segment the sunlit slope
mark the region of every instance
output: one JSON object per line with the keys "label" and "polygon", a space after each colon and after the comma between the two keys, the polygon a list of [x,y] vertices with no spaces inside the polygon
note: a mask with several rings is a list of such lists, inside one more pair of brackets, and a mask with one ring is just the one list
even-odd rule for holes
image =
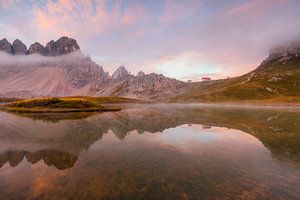
{"label": "sunlit slope", "polygon": [[195,83],[191,85],[190,89],[174,98],[170,101],[177,102],[220,102],[231,101],[254,100],[259,100],[280,101],[289,102],[300,101],[300,56],[294,56],[287,59],[279,58],[264,62],[256,69],[249,73],[239,77],[223,80],[200,83]]}

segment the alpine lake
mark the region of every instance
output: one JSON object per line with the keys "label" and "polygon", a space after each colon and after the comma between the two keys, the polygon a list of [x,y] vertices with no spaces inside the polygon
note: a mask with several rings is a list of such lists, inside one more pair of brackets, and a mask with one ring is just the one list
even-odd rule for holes
{"label": "alpine lake", "polygon": [[32,199],[67,200],[71,199],[124,200],[144,199],[148,200],[165,199],[169,200],[228,199],[300,199],[300,108],[295,107],[259,106],[235,106],[196,104],[127,104],[121,111],[97,113],[23,114],[0,112],[0,199],[7,200]]}

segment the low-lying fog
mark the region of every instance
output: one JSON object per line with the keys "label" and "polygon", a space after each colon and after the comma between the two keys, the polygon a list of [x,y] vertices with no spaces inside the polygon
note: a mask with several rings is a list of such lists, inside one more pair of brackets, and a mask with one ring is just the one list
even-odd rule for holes
{"label": "low-lying fog", "polygon": [[257,109],[276,110],[295,111],[300,112],[300,108],[299,106],[285,105],[257,105],[242,103],[154,103],[152,104],[128,104],[127,103],[126,108],[144,108],[149,107],[147,108],[167,109],[176,109],[193,108],[197,109],[198,108],[208,107],[212,108],[216,108],[223,109],[221,108],[228,109],[240,108],[243,109]]}
{"label": "low-lying fog", "polygon": [[11,55],[0,51],[0,67],[5,66],[22,66],[35,65],[39,65],[55,63],[63,62],[66,63],[71,63],[76,62],[79,60],[85,59],[85,58],[89,59],[89,57],[85,55],[80,51],[76,51],[68,54],[67,55],[57,56],[44,56],[36,54],[26,55]]}

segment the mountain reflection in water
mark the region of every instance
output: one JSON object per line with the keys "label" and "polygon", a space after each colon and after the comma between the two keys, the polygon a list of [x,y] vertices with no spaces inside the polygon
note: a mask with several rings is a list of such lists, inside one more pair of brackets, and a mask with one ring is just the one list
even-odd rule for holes
{"label": "mountain reflection in water", "polygon": [[[82,115],[25,115],[21,116],[0,112],[0,194],[0,198],[11,199],[17,198],[38,199],[58,198],[95,199],[168,199],[255,198],[272,198],[297,199],[300,195],[299,189],[300,185],[300,112],[296,111],[274,108],[270,109],[202,106],[194,105],[135,105],[136,108],[130,107],[119,112]],[[21,191],[16,193],[12,191]]]}
{"label": "mountain reflection in water", "polygon": [[27,161],[33,164],[37,163],[38,161],[43,160],[46,165],[50,166],[54,166],[58,169],[63,170],[68,168],[73,167],[78,157],[71,154],[59,151],[53,150],[41,150],[36,152],[16,151],[11,151],[3,153],[0,156],[0,168],[6,163],[8,162],[12,168],[13,167],[17,166],[20,162],[22,162],[24,158],[25,157]]}

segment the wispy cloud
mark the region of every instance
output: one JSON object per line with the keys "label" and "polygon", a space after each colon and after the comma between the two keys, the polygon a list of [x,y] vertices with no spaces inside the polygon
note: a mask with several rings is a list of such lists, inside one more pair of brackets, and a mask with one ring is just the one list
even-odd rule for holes
{"label": "wispy cloud", "polygon": [[204,0],[197,0],[199,1],[191,0],[179,1],[169,0],[165,0],[163,6],[163,13],[161,17],[160,18],[161,22],[163,25],[167,25],[173,23],[175,23],[179,21],[184,20],[194,14],[200,7],[200,6],[204,4]]}
{"label": "wispy cloud", "polygon": [[48,39],[62,35],[66,35],[75,36],[81,38],[93,36],[112,29],[132,25],[142,18],[145,12],[142,4],[137,3],[131,6],[127,9],[122,9],[121,3],[118,2],[114,4],[111,10],[107,10],[105,1],[98,1],[86,0],[82,1],[68,0],[60,0],[56,1],[48,0],[44,6],[33,6],[33,15],[35,16],[36,30],[40,37],[46,37],[44,39]]}
{"label": "wispy cloud", "polygon": [[255,17],[260,17],[265,14],[269,14],[267,13],[270,12],[275,8],[278,8],[288,2],[288,0],[249,0],[239,4],[238,4],[235,6],[230,7],[224,14],[225,17],[237,17],[242,16],[242,17],[246,16]]}
{"label": "wispy cloud", "polygon": [[1,1],[0,2],[0,8],[3,9],[1,8],[6,9],[12,6],[19,1],[17,0],[3,0]]}

